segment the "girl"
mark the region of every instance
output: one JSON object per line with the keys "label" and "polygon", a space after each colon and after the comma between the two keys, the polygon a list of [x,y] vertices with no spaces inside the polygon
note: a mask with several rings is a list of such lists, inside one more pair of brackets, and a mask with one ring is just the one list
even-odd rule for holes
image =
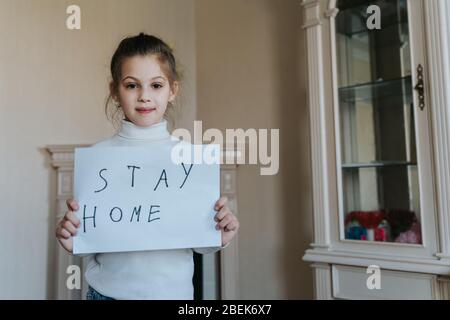
{"label": "girl", "polygon": [[[160,143],[171,143],[171,137],[167,129],[167,111],[172,108],[179,89],[179,77],[171,48],[160,39],[156,37],[140,33],[139,35],[122,40],[112,58],[111,65],[112,80],[110,84],[110,94],[106,106],[106,111],[111,98],[116,102],[115,115],[123,116],[120,129],[116,135],[93,146],[115,146],[144,145],[150,147]],[[239,222],[227,206],[227,198],[221,197],[215,204],[216,214],[214,218],[217,223],[216,228],[221,230],[222,240],[222,247],[189,249],[162,250],[92,254],[87,256],[86,280],[89,285],[87,299],[193,299],[193,251],[203,254],[215,252],[227,246],[239,229]],[[81,223],[74,213],[80,208],[74,200],[67,200],[68,210],[56,229],[56,237],[63,248],[72,254],[73,240]]]}

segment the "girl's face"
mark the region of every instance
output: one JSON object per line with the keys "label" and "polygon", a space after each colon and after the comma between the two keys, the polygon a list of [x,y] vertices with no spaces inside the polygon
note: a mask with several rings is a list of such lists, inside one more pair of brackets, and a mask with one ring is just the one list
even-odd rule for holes
{"label": "girl's face", "polygon": [[162,70],[158,61],[154,55],[147,55],[145,56],[137,55],[124,60],[121,67],[121,71],[122,77],[118,85],[117,94],[112,90],[112,96],[114,100],[118,101],[124,113],[126,120],[130,121],[136,125],[146,127],[157,123],[161,121],[166,110],[168,102],[173,102],[176,96],[178,85],[176,81],[174,83],[174,90],[172,90],[168,79]]}

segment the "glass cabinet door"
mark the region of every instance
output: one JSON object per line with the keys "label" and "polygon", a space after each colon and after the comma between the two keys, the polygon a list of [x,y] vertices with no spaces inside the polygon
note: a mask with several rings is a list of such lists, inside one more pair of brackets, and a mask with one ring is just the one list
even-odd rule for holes
{"label": "glass cabinet door", "polygon": [[[416,152],[416,130],[415,126],[410,41],[408,23],[408,8],[406,0],[382,0],[378,1],[342,0],[338,2],[339,13],[336,18],[336,41],[338,78],[340,137],[340,178],[343,213],[341,217],[345,232],[344,238],[350,240],[390,242],[416,244],[422,244],[422,237],[418,167]],[[370,14],[366,12],[368,5],[379,5],[381,14],[381,29],[369,30],[366,24]]]}

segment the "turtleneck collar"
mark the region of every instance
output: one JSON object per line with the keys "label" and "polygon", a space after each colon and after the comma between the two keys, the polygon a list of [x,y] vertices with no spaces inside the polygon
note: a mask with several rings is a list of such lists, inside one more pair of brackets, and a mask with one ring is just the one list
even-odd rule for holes
{"label": "turtleneck collar", "polygon": [[121,128],[118,133],[119,136],[127,139],[138,140],[150,140],[152,141],[157,140],[161,140],[166,139],[170,137],[170,133],[167,129],[167,120],[163,119],[159,122],[148,127],[144,127],[138,126],[131,122],[126,120],[122,120],[121,124]]}

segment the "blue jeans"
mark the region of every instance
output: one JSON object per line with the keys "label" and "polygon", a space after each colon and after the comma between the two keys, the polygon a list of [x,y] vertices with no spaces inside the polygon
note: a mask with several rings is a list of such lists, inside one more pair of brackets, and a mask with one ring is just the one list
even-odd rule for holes
{"label": "blue jeans", "polygon": [[115,299],[105,296],[96,291],[95,289],[90,286],[89,285],[88,293],[87,291],[86,298],[88,300],[115,300]]}

